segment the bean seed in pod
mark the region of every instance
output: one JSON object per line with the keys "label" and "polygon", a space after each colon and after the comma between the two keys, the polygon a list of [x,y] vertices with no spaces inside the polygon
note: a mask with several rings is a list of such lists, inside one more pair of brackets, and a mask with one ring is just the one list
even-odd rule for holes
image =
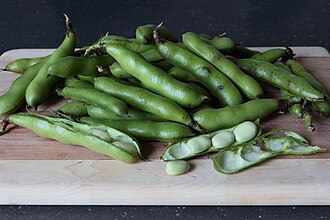
{"label": "bean seed in pod", "polygon": [[208,137],[204,136],[199,136],[197,137],[192,138],[187,142],[187,146],[193,154],[196,154],[204,151],[211,147],[211,141]]}
{"label": "bean seed in pod", "polygon": [[232,131],[222,131],[224,132],[220,132],[212,137],[212,146],[216,148],[224,148],[231,145],[235,141],[235,137]]}
{"label": "bean seed in pod", "polygon": [[[224,129],[220,129],[211,133],[203,134],[193,137],[188,137],[179,142],[169,145],[167,149],[163,153],[162,158],[164,161],[168,161],[184,159],[188,159],[194,157],[200,156],[208,153],[221,151],[223,148],[236,146],[242,144],[235,140],[235,137],[233,131],[242,124],[238,124],[230,128]],[[258,120],[256,122],[257,132],[254,138],[258,138],[261,133]],[[246,143],[250,141],[255,141],[254,140],[248,140]]]}
{"label": "bean seed in pod", "polygon": [[257,134],[258,129],[255,123],[249,121],[245,121],[247,122],[242,123],[235,128],[233,132],[236,140],[239,144],[240,143],[246,142],[253,139]]}

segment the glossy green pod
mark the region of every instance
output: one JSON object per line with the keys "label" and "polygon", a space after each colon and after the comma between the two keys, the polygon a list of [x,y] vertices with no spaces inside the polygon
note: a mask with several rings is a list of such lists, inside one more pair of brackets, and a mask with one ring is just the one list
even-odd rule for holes
{"label": "glossy green pod", "polygon": [[220,52],[213,46],[206,43],[200,39],[198,35],[191,32],[183,34],[183,41],[189,50],[193,52],[199,56],[203,58],[212,64],[220,71],[224,74],[238,87],[242,94],[244,94],[247,98],[251,99],[255,99],[263,94],[263,90],[257,81],[242,71],[232,61],[228,59]]}
{"label": "glossy green pod", "polygon": [[23,58],[19,59],[13,61],[9,63],[5,66],[5,70],[17,73],[21,73],[25,72],[28,68],[40,62],[45,60],[48,56],[44,57],[27,58]]}
{"label": "glossy green pod", "polygon": [[290,74],[285,70],[265,61],[260,61],[252,59],[241,59],[236,61],[236,63],[243,71],[252,76],[265,81],[269,83],[274,86],[284,89],[296,96],[301,98],[305,98],[312,101],[323,101],[325,97],[324,95],[312,87],[307,81],[300,77]]}
{"label": "glossy green pod", "polygon": [[122,100],[126,103],[138,109],[151,113],[168,120],[177,122],[192,126],[193,122],[189,114],[184,109],[174,102],[169,99],[163,97],[149,91],[145,89],[126,85],[119,83],[112,79],[105,77],[100,77],[95,80],[94,87],[99,90],[109,94]]}
{"label": "glossy green pod", "polygon": [[41,68],[36,76],[31,82],[28,86],[26,92],[25,96],[27,104],[32,107],[36,107],[49,97],[53,91],[55,85],[59,82],[60,78],[58,77],[48,75],[48,68],[55,62],[61,58],[68,56],[73,55],[75,49],[76,43],[77,34],[73,28],[71,23],[66,16],[66,22],[67,30],[64,41],[61,44],[49,57]]}
{"label": "glossy green pod", "polygon": [[127,117],[127,105],[122,101],[114,97],[104,93],[95,89],[79,88],[70,87],[66,87],[62,89],[57,91],[58,95],[63,97],[66,98],[70,98],[75,100],[84,102],[89,104],[93,104],[109,111],[112,111],[123,117]]}
{"label": "glossy green pod", "polygon": [[190,129],[190,128],[186,126],[179,123],[171,122],[159,122],[144,120],[125,121],[119,120],[115,120],[95,119],[83,117],[79,120],[86,123],[103,124],[116,129],[132,136],[138,139],[144,140],[163,141],[177,141],[182,139],[182,138],[194,135]]}
{"label": "glossy green pod", "polygon": [[114,61],[114,60],[111,56],[107,55],[102,55],[104,56],[94,56],[78,57],[70,56],[62,58],[58,60],[48,67],[48,74],[54,76],[65,78],[71,77],[77,75],[96,75],[99,73],[98,70],[98,66],[105,67],[107,67],[111,65]]}
{"label": "glossy green pod", "polygon": [[115,44],[106,44],[106,49],[109,54],[116,59],[123,69],[133,76],[141,81],[146,87],[154,92],[167,98],[179,104],[184,107],[192,108],[197,106],[207,98],[196,91],[192,89],[184,83],[177,80],[173,78],[161,69],[156,67],[148,62],[140,55],[119,45]]}
{"label": "glossy green pod", "polygon": [[154,114],[137,109],[133,107],[129,106],[128,109],[127,117],[123,117],[119,115],[112,111],[108,111],[94,105],[87,105],[87,109],[88,115],[92,118],[98,119],[117,120],[142,120],[161,121],[166,121],[166,119],[160,117]]}
{"label": "glossy green pod", "polygon": [[[153,36],[153,32],[157,27],[156,25],[152,24],[146,24],[148,25],[144,25],[137,27],[135,35],[138,42],[143,43],[141,44],[153,43],[154,41]],[[175,42],[177,42],[177,40],[176,36],[169,32],[167,28],[162,25],[159,27],[158,27],[160,34],[161,37],[169,40]]]}
{"label": "glossy green pod", "polygon": [[207,108],[201,110],[193,114],[193,119],[204,129],[208,131],[214,131],[219,129],[223,129],[232,127],[245,121],[254,121],[258,119],[262,119],[278,109],[279,105],[278,100],[274,99],[255,99],[239,105],[231,106],[226,107],[217,109]]}
{"label": "glossy green pod", "polygon": [[220,101],[224,106],[231,105],[235,105],[239,104],[243,102],[243,98],[238,90],[230,80],[213,66],[213,65],[189,51],[180,47],[173,43],[159,38],[156,45],[159,52],[167,61],[187,71],[193,75],[197,79],[202,83],[207,86],[214,95],[217,96]]}
{"label": "glossy green pod", "polygon": [[24,105],[26,103],[25,98],[25,96],[26,90],[31,81],[34,79],[38,72],[40,70],[44,63],[43,61],[40,62],[32,66],[25,71],[24,74],[15,79],[10,88],[6,93],[0,96],[0,115],[2,115],[9,114],[14,112]]}

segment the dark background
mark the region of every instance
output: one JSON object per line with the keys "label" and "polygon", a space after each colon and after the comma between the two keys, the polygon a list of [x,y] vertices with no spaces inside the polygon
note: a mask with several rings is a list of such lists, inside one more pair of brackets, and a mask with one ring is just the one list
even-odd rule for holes
{"label": "dark background", "polygon": [[[32,1],[14,0],[0,0],[0,40],[0,53],[16,48],[56,48],[62,40],[65,30],[63,12],[68,14],[79,34],[79,46],[91,44],[107,31],[113,34],[132,37],[138,25],[153,23],[157,24],[163,21],[165,26],[178,36],[187,31],[216,35],[225,32],[238,43],[248,46],[306,46],[311,45],[324,47],[330,50],[330,2],[325,0],[311,1],[288,0],[284,1],[259,1],[255,0],[221,1],[212,0],[208,1],[178,0],[173,1],[157,0],[130,1],[120,0],[102,1],[36,0]],[[329,219],[329,207],[303,207],[299,206],[263,207],[194,207],[172,206],[0,206],[0,219],[63,219],[140,219],[144,218],[155,219],[295,219]]]}

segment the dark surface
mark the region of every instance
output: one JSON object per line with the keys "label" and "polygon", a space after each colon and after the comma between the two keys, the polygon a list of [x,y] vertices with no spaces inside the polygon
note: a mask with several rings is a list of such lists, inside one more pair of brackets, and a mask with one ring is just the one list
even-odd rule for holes
{"label": "dark surface", "polygon": [[[330,49],[330,30],[329,26],[330,14],[330,2],[321,0],[315,1],[258,1],[254,0],[224,1],[191,1],[187,0],[166,1],[162,0],[152,1],[87,1],[69,1],[59,0],[47,1],[43,0],[27,1],[22,1],[1,0],[0,22],[1,26],[0,39],[0,53],[16,48],[52,48],[58,46],[62,39],[65,32],[62,13],[67,13],[73,22],[79,34],[79,47],[96,41],[104,32],[130,37],[134,35],[135,29],[138,25],[149,23],[158,23],[162,21],[174,34],[179,35],[187,31],[191,31],[213,35],[225,32],[237,42],[249,46],[276,46],[295,45],[304,46],[308,45],[321,46]],[[0,219],[122,219],[263,219],[329,219],[329,207],[196,207],[168,206],[151,207],[123,206],[0,206]]]}

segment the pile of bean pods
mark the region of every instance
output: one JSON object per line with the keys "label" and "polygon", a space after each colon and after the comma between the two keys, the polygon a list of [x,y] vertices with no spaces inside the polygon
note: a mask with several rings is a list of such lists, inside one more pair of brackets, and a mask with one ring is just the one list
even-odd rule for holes
{"label": "pile of bean pods", "polygon": [[[93,44],[76,49],[77,34],[70,20],[66,17],[67,32],[63,41],[53,53],[44,57],[19,59],[7,64],[5,70],[23,74],[13,82],[9,91],[0,97],[0,115],[10,115],[1,122],[0,134],[4,134],[7,124],[12,123],[30,129],[40,136],[54,139],[69,144],[77,144],[107,155],[124,162],[132,163],[143,159],[138,140],[147,140],[170,142],[169,146],[164,151],[162,159],[167,162],[166,172],[171,175],[179,175],[189,170],[188,159],[213,152],[212,161],[216,170],[223,173],[234,173],[278,155],[287,154],[310,154],[327,150],[317,146],[311,146],[305,138],[293,131],[280,129],[264,132],[259,128],[263,119],[275,111],[286,110],[296,117],[305,120],[308,132],[313,130],[311,110],[327,117],[330,112],[330,101],[323,86],[297,61],[293,59],[293,51],[289,48],[276,48],[261,53],[236,44],[232,39],[222,35],[211,37],[205,34],[185,33],[181,42],[162,25],[149,24],[140,26],[136,29],[135,38],[127,38],[120,36],[106,34]],[[71,101],[56,110],[52,110],[50,115],[37,114],[37,107],[55,94]],[[261,85],[260,80],[280,89],[281,98],[264,98],[264,89]],[[27,105],[28,113],[18,112]]]}

